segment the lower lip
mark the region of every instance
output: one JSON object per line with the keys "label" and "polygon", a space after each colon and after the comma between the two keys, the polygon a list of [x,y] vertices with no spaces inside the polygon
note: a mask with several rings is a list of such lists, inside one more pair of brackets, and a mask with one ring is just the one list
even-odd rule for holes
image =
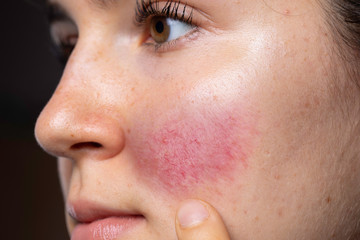
{"label": "lower lip", "polygon": [[99,220],[86,224],[78,224],[75,228],[71,236],[71,240],[109,240],[116,239],[128,234],[143,222],[144,218],[140,216],[126,216],[122,217],[112,217]]}

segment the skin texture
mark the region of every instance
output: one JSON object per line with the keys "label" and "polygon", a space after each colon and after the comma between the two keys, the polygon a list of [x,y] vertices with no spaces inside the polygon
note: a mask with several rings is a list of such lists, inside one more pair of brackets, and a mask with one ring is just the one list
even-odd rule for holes
{"label": "skin texture", "polygon": [[[80,202],[87,206],[99,204],[108,208],[139,213],[147,219],[146,223],[123,239],[177,239],[174,218],[178,204],[189,197],[207,201],[220,213],[231,239],[356,239],[359,233],[360,161],[357,156],[360,143],[354,136],[357,128],[359,100],[358,93],[349,81],[339,57],[331,51],[335,45],[323,18],[323,13],[316,0],[301,1],[279,0],[272,1],[236,0],[225,1],[213,0],[190,0],[186,2],[193,11],[193,24],[200,28],[197,32],[159,49],[143,41],[146,28],[133,25],[135,1],[125,0],[103,8],[84,0],[55,0],[66,10],[77,25],[80,35],[57,89],[37,121],[36,136],[39,143],[46,151],[58,157],[60,177],[65,199],[69,207]],[[67,222],[70,234],[76,224],[67,213]]]}
{"label": "skin texture", "polygon": [[[145,183],[151,181],[150,187],[159,186],[159,191],[163,191],[181,196],[191,191],[202,184],[206,185],[210,182],[226,181],[229,183],[233,182],[236,177],[247,165],[247,157],[251,150],[250,144],[256,135],[252,128],[253,124],[253,119],[237,108],[229,110],[217,109],[213,110],[211,107],[201,106],[191,111],[187,110],[176,114],[171,111],[169,116],[165,115],[166,120],[164,124],[161,117],[160,123],[156,122],[155,126],[160,126],[159,129],[144,129],[140,127],[133,136],[134,150],[135,162],[140,176],[143,178]],[[247,123],[242,122],[242,118],[247,118]]]}

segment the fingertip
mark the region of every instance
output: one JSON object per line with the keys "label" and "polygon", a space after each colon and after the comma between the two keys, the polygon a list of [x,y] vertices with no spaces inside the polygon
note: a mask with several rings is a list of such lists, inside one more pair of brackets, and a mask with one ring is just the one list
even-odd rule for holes
{"label": "fingertip", "polygon": [[209,204],[203,201],[195,199],[190,199],[183,202],[182,203],[179,208],[176,215],[176,229],[178,240],[191,240],[195,239],[200,240],[229,240],[230,238],[224,223],[219,213]]}
{"label": "fingertip", "polygon": [[209,212],[205,203],[199,200],[190,199],[182,203],[177,213],[177,219],[179,224],[181,228],[188,228],[193,227],[202,223],[209,217]]}

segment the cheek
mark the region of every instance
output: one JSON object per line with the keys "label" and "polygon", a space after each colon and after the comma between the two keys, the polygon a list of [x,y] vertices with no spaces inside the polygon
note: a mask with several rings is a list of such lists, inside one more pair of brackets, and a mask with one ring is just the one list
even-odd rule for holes
{"label": "cheek", "polygon": [[136,139],[135,161],[136,165],[135,169],[140,177],[146,184],[150,184],[152,188],[156,187],[174,195],[188,193],[205,184],[214,183],[219,184],[223,182],[227,183],[232,181],[242,170],[246,169],[248,157],[252,150],[253,145],[252,140],[256,134],[254,127],[255,121],[254,117],[238,109],[215,111],[209,109],[209,107],[204,106],[204,108],[196,111],[183,111],[167,114],[148,128],[143,124],[138,133]]}

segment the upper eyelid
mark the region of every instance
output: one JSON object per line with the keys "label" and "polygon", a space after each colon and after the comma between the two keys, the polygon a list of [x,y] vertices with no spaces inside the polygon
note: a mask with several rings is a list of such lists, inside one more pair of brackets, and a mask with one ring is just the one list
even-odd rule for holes
{"label": "upper eyelid", "polygon": [[[192,1],[180,0],[136,0],[136,4],[144,3],[148,5],[149,1],[155,6],[151,9],[159,10],[152,14],[146,14],[140,17],[146,17],[141,21],[137,21],[137,17],[139,8],[138,5],[135,8],[135,15],[133,19],[134,25],[142,27],[147,22],[147,18],[153,15],[161,15],[167,17],[164,13],[161,13],[162,9],[166,2],[176,3],[180,3],[180,8],[179,6],[178,12],[182,15],[184,6],[187,10],[186,9],[185,19],[177,18],[180,20],[202,28],[210,32],[218,32],[222,30],[221,28],[209,12],[198,8],[192,4]],[[187,21],[187,18],[191,16],[190,21]]]}

